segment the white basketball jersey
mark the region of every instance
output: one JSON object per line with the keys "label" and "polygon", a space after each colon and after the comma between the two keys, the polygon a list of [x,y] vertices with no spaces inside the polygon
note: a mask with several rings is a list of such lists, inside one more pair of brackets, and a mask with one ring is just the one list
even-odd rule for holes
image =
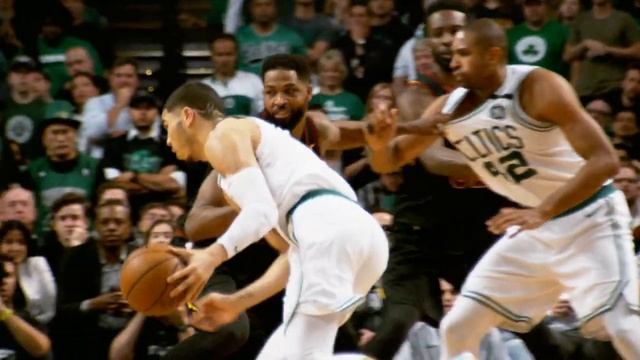
{"label": "white basketball jersey", "polygon": [[[510,65],[507,69],[507,74],[503,84],[489,99],[468,114],[447,123],[444,130],[445,136],[466,158],[474,171],[490,189],[524,206],[536,207],[548,196],[572,178],[586,162],[575,152],[561,130],[554,124],[538,121],[526,115],[519,103],[519,88],[522,81],[536,66]],[[447,112],[461,102],[467,91],[463,88],[457,88],[448,98],[443,111]]]}
{"label": "white basketball jersey", "polygon": [[[339,192],[353,201],[357,201],[356,194],[347,182],[337,173],[333,170],[309,148],[299,141],[292,137],[288,131],[277,127],[263,120],[253,117],[246,117],[258,125],[260,132],[260,142],[256,150],[256,158],[279,210],[280,218],[280,225],[284,227],[284,218],[289,209],[307,192],[318,189],[331,189]],[[221,175],[220,183],[222,190],[226,188],[224,179]]]}

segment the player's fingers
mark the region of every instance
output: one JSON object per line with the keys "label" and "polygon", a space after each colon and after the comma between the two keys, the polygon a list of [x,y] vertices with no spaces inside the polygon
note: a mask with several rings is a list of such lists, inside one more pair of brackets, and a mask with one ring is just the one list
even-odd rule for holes
{"label": "player's fingers", "polygon": [[180,281],[181,279],[189,277],[192,272],[193,272],[193,268],[191,266],[187,266],[175,272],[167,278],[167,282],[171,284],[172,283]]}
{"label": "player's fingers", "polygon": [[522,220],[521,216],[517,213],[502,213],[504,214],[499,214],[487,222],[489,230],[495,234],[502,234],[509,226],[516,225],[522,225]]}
{"label": "player's fingers", "polygon": [[172,247],[170,247],[169,250],[170,253],[179,258],[180,258],[183,263],[188,263],[191,258],[193,254],[190,250]]}
{"label": "player's fingers", "polygon": [[[188,277],[177,285],[175,287],[170,293],[170,297],[175,298],[179,297],[181,294],[186,293],[187,289],[188,289],[192,286],[192,282],[191,277]],[[185,297],[186,299],[186,296],[182,296]]]}

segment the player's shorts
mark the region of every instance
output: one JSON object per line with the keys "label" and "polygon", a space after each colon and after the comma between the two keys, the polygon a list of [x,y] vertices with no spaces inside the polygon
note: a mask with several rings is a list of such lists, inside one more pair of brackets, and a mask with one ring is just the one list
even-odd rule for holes
{"label": "player's shorts", "polygon": [[579,319],[579,323],[588,335],[591,331],[588,326],[589,321],[606,312],[623,296],[631,307],[637,311],[639,301],[638,278],[630,229],[631,219],[624,195],[607,184],[595,195],[573,210],[547,222],[537,229],[518,232],[518,227],[512,227],[487,253],[472,271],[462,288],[462,295],[477,301],[493,310],[504,318],[500,327],[519,332],[526,332],[539,322],[563,292],[567,293]]}
{"label": "player's shorts", "polygon": [[385,270],[388,258],[388,244],[384,232],[376,220],[356,203],[344,197],[333,194],[323,194],[311,198],[299,204],[292,213],[289,220],[289,235],[294,244],[289,250],[290,275],[285,294],[283,320],[285,326],[291,318],[294,312],[310,315],[322,315],[339,312],[351,313],[355,307],[361,303],[366,295]]}

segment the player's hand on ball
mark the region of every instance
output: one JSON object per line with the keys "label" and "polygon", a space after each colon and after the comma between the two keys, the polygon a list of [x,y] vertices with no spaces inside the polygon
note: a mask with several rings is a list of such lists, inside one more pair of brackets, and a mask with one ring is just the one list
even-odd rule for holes
{"label": "player's hand on ball", "polygon": [[510,226],[519,226],[523,230],[536,228],[540,226],[548,220],[541,212],[535,209],[502,208],[499,213],[487,221],[486,224],[490,232],[497,234],[503,234]]}
{"label": "player's hand on ball", "polygon": [[232,296],[218,293],[211,293],[198,300],[195,304],[199,310],[192,315],[191,324],[198,329],[211,332],[226,324],[233,322],[244,310],[236,306],[236,301],[233,301]]}
{"label": "player's hand on ball", "polygon": [[397,109],[390,109],[385,104],[377,108],[366,117],[367,124],[364,134],[369,147],[374,150],[378,150],[384,148],[396,136],[398,112]]}
{"label": "player's hand on ball", "polygon": [[168,283],[176,286],[169,295],[173,298],[179,299],[180,304],[194,301],[204,287],[207,281],[220,263],[207,249],[195,250],[191,250],[172,248],[171,252],[182,259],[187,266],[176,272],[167,279]]}

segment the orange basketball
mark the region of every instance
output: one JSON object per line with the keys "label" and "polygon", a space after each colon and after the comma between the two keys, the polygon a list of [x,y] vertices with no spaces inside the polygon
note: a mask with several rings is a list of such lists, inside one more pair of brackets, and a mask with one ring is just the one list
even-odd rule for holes
{"label": "orange basketball", "polygon": [[169,314],[177,308],[179,304],[169,296],[174,287],[167,283],[167,278],[176,271],[184,266],[181,260],[169,251],[170,246],[162,244],[155,244],[138,249],[130,254],[123,265],[121,272],[120,285],[123,295],[133,310],[152,316],[160,316]]}

